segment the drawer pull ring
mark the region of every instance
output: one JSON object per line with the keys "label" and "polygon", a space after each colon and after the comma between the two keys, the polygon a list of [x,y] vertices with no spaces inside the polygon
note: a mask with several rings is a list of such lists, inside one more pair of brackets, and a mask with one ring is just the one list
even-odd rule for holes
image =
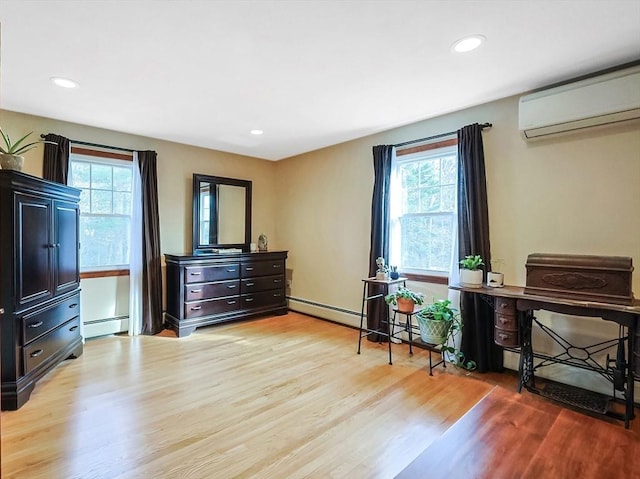
{"label": "drawer pull ring", "polygon": [[200,306],[194,306],[190,308],[192,311],[196,311],[201,310],[202,307]]}
{"label": "drawer pull ring", "polygon": [[246,285],[248,287],[254,286],[254,283],[250,282],[247,282]]}
{"label": "drawer pull ring", "polygon": [[71,309],[72,309],[78,306],[78,304],[76,303],[72,303],[74,304],[70,304],[69,307]]}
{"label": "drawer pull ring", "polygon": [[192,293],[201,293],[202,291],[202,289],[193,289],[189,291]]}
{"label": "drawer pull ring", "polygon": [[42,354],[45,351],[42,349],[38,349],[30,354],[30,357],[34,358]]}
{"label": "drawer pull ring", "polygon": [[43,321],[38,321],[38,322],[31,324],[28,325],[29,328],[33,328],[34,329],[39,327],[43,325]]}
{"label": "drawer pull ring", "polygon": [[73,327],[69,328],[69,331],[73,332],[74,331],[78,329],[78,328],[77,324],[76,326],[71,326]]}
{"label": "drawer pull ring", "polygon": [[201,275],[201,272],[190,272],[190,275],[197,276]]}

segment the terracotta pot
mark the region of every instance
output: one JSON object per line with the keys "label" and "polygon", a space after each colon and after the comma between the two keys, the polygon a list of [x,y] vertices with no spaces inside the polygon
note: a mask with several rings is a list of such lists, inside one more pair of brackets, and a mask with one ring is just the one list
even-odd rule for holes
{"label": "terracotta pot", "polygon": [[24,157],[18,155],[4,154],[0,154],[0,168],[7,170],[11,170],[22,171],[23,164],[24,160]]}
{"label": "terracotta pot", "polygon": [[415,307],[415,303],[413,300],[404,298],[397,298],[397,310],[400,312],[408,313],[412,313],[413,312]]}

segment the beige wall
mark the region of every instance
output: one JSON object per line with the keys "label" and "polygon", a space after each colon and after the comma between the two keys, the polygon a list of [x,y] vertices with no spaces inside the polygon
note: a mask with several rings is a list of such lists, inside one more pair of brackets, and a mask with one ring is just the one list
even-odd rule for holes
{"label": "beige wall", "polygon": [[[11,137],[16,139],[31,131],[33,140],[39,139],[41,133],[56,133],[75,140],[141,150],[155,150],[158,154],[157,168],[158,180],[159,208],[162,253],[183,253],[191,251],[192,222],[192,174],[197,173],[251,180],[253,184],[253,214],[252,235],[255,242],[262,231],[268,236],[270,250],[279,247],[275,224],[275,170],[273,162],[138,136],[13,112],[0,110],[0,124]],[[123,314],[123,305],[128,305],[128,287],[122,283],[122,278],[106,278],[94,280],[82,280],[83,320],[90,321],[104,318],[110,311],[115,316]],[[43,148],[39,147],[25,154],[24,172],[42,178],[42,164]],[[96,289],[119,293],[99,296],[92,293]]]}

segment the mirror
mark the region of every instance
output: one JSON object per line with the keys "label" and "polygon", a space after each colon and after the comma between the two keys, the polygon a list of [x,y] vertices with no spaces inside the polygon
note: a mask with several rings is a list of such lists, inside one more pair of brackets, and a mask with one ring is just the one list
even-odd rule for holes
{"label": "mirror", "polygon": [[239,248],[247,252],[251,239],[251,207],[252,181],[204,175],[193,174],[193,254],[213,253],[220,249]]}

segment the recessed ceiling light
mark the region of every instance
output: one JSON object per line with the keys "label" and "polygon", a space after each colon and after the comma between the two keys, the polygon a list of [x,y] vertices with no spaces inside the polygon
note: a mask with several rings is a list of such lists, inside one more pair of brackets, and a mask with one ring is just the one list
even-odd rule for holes
{"label": "recessed ceiling light", "polygon": [[249,132],[253,135],[254,135],[258,136],[263,134],[264,133],[263,130],[258,129],[254,129]]}
{"label": "recessed ceiling light", "polygon": [[452,50],[459,53],[468,52],[473,50],[479,47],[486,39],[483,35],[472,35],[461,39],[455,42],[452,46]]}
{"label": "recessed ceiling light", "polygon": [[59,77],[53,77],[52,76],[51,81],[58,86],[65,88],[76,88],[80,85],[78,83],[70,79]]}

